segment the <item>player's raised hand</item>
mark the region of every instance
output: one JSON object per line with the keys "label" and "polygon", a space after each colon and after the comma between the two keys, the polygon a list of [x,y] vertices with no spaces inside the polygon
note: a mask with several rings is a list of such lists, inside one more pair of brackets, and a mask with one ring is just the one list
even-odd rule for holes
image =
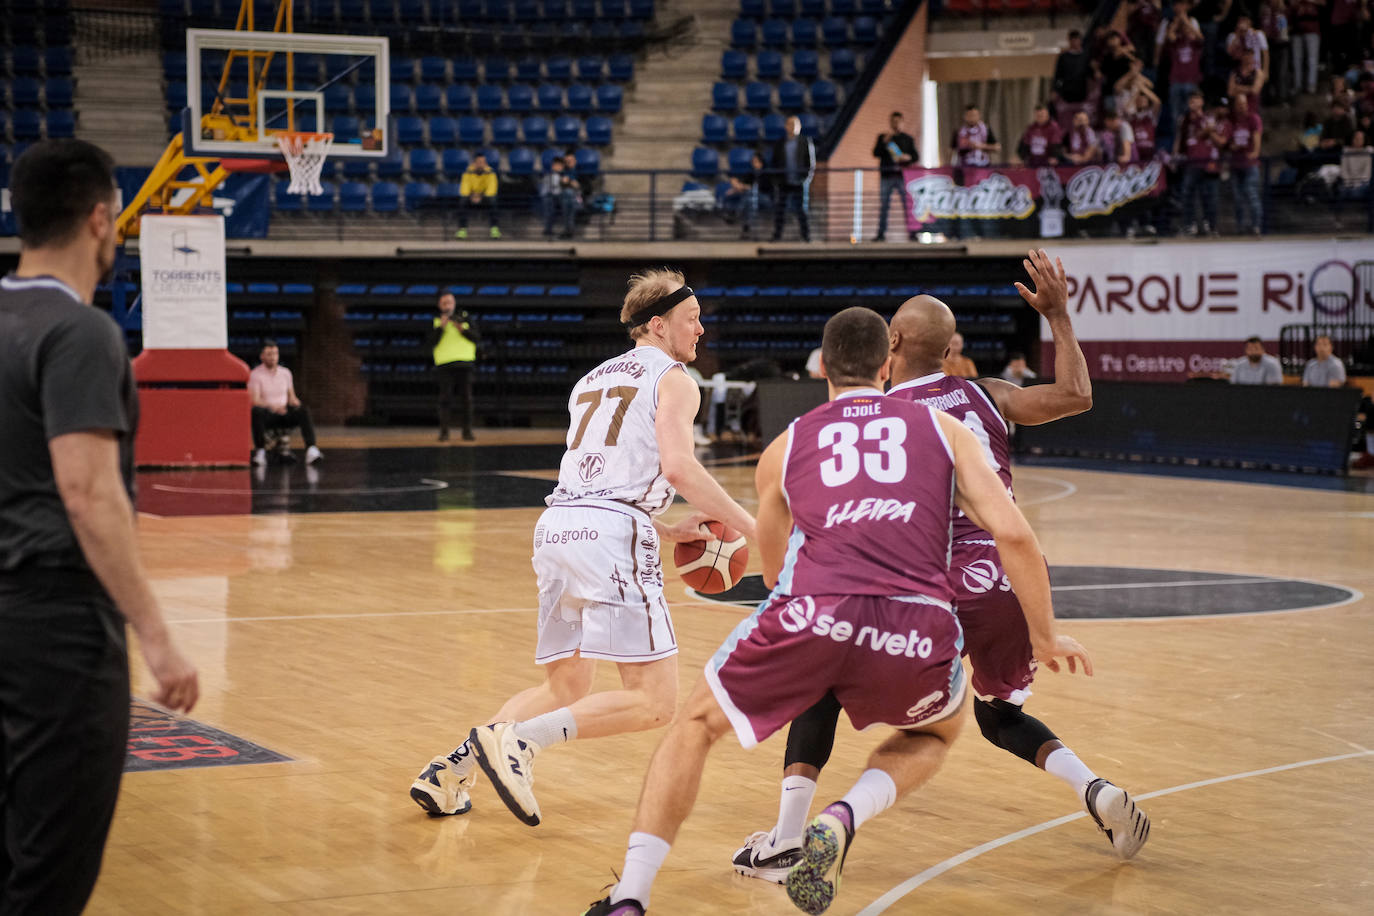
{"label": "player's raised hand", "polygon": [[1069,673],[1077,673],[1077,663],[1081,662],[1084,675],[1093,676],[1092,661],[1085,648],[1073,638],[1065,635],[1057,635],[1051,647],[1033,648],[1033,657],[1050,670],[1057,673],[1061,670],[1058,658],[1065,658]]}
{"label": "player's raised hand", "polygon": [[1067,313],[1068,294],[1066,273],[1060,260],[1056,257],[1053,262],[1043,249],[1031,249],[1023,264],[1035,288],[1033,293],[1021,282],[1014,283],[1016,288],[1024,300],[1046,318],[1055,317]]}

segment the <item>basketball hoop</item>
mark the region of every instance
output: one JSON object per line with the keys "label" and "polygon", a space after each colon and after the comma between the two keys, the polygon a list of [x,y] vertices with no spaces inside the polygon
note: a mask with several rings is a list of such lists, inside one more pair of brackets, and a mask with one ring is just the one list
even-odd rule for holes
{"label": "basketball hoop", "polygon": [[287,193],[321,195],[324,191],[320,181],[321,172],[333,142],[333,133],[283,132],[276,135],[276,141],[289,168],[291,177]]}

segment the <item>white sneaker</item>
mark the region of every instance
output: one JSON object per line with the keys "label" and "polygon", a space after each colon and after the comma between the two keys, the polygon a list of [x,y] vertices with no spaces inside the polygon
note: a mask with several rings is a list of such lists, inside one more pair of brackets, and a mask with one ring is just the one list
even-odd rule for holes
{"label": "white sneaker", "polygon": [[472,729],[469,737],[477,762],[490,779],[497,793],[513,814],[527,825],[534,826],[540,824],[540,810],[532,790],[533,779],[532,760],[539,747],[533,742],[517,737],[514,731],[515,723],[506,722]]}
{"label": "white sneaker", "polygon": [[306,464],[312,464],[319,461],[323,458],[322,452],[317,446],[312,445],[307,448],[306,455]]}
{"label": "white sneaker", "polygon": [[802,860],[801,837],[774,844],[771,832],[756,832],[746,839],[744,846],[734,852],[732,864],[736,872],[744,876],[756,878],[778,884],[785,884],[788,871]]}
{"label": "white sneaker", "polygon": [[445,755],[435,757],[411,785],[410,797],[432,817],[466,814],[471,808],[470,793],[476,782],[476,768],[471,768],[465,776],[459,778],[452,768],[452,763]]}
{"label": "white sneaker", "polygon": [[263,448],[259,448],[254,451],[252,458],[252,464],[261,467],[267,465],[267,459],[266,450]]}
{"label": "white sneaker", "polygon": [[1118,856],[1123,859],[1130,859],[1142,848],[1149,836],[1150,824],[1148,816],[1138,808],[1126,791],[1101,778],[1096,778],[1086,786],[1085,799],[1087,811],[1112,844]]}

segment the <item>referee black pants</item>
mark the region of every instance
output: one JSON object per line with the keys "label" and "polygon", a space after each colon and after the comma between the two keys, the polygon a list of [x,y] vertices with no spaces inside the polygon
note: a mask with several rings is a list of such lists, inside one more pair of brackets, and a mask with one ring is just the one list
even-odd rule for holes
{"label": "referee black pants", "polygon": [[126,753],[130,697],[124,620],[91,574],[69,570],[32,570],[17,574],[0,572],[0,916],[63,916],[82,912],[96,881],[115,806]]}
{"label": "referee black pants", "polygon": [[471,439],[474,416],[472,384],[473,361],[455,361],[435,366],[438,377],[438,415],[441,434],[446,436],[452,425],[460,424],[464,439]]}

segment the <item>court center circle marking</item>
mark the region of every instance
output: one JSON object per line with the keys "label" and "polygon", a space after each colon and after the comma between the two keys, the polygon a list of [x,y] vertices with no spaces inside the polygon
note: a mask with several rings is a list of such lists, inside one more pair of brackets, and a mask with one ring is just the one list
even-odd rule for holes
{"label": "court center circle marking", "polygon": [[1069,481],[1055,477],[1017,472],[1015,476],[1015,481],[1030,480],[1054,483],[1064,488],[1059,492],[1043,497],[1026,500],[1016,500],[1018,505],[1024,507],[1039,505],[1070,497],[1078,492],[1078,487]]}
{"label": "court center circle marking", "polygon": [[269,496],[297,494],[302,495],[380,495],[419,492],[429,492],[447,489],[450,485],[445,481],[421,477],[420,484],[396,487],[360,488],[330,488],[312,489],[307,485],[301,488],[279,490],[182,487],[162,484],[152,484],[151,489],[164,492],[203,495],[256,495]]}
{"label": "court center circle marking", "polygon": [[[1088,816],[1085,810],[1053,819],[976,846],[949,858],[913,876],[890,890],[859,911],[858,916],[877,916],[919,887],[960,865],[986,853],[1026,838]],[[1374,750],[1361,750],[1345,754],[1325,757],[1217,777],[1158,790],[1133,797],[1138,802],[1179,792],[1312,766],[1374,755]]]}

